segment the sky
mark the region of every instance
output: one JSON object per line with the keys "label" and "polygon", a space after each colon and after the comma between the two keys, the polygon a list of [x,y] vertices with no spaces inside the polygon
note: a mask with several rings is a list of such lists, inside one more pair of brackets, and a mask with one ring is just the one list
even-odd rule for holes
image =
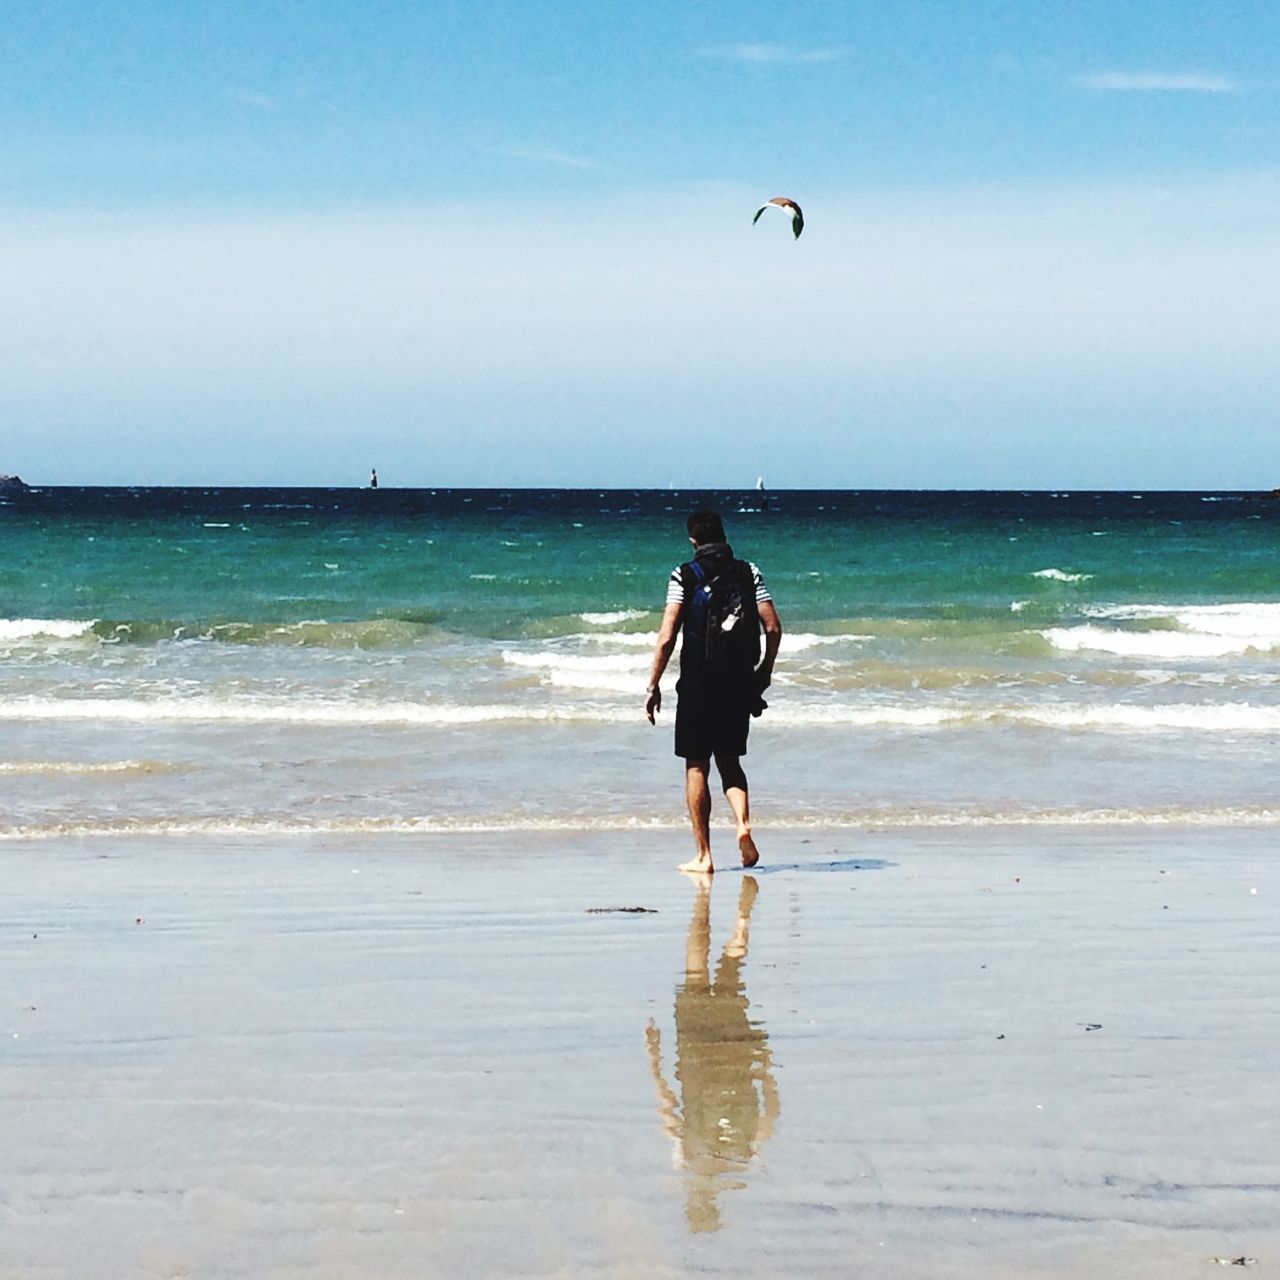
{"label": "sky", "polygon": [[[1270,488],[1280,484],[1280,7],[1272,3],[960,3],[953,0],[586,3],[582,0],[226,0],[6,2],[0,23],[0,469],[42,484],[362,484],[376,466],[384,485],[721,486],[943,488]],[[796,198],[807,222],[797,241],[784,215],[751,218],[774,195]]]}

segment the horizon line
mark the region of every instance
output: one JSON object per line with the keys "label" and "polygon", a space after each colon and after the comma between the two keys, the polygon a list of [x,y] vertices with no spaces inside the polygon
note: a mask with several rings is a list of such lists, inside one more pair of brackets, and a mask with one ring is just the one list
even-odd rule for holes
{"label": "horizon line", "polygon": [[[215,491],[278,491],[350,493],[423,493],[456,492],[499,493],[509,492],[698,494],[715,492],[776,494],[793,493],[1010,493],[1067,497],[1085,494],[1219,494],[1273,497],[1280,499],[1280,488],[1199,488],[1166,487],[1144,488],[1135,484],[1097,487],[1091,485],[1019,486],[826,486],[786,485],[758,487],[754,484],[712,484],[679,486],[644,486],[605,484],[534,485],[524,484],[466,484],[402,485],[380,483],[377,488],[364,484],[205,482],[185,483],[36,483],[22,482],[25,488],[13,491],[8,497],[58,490],[113,490],[131,492],[162,490]],[[14,474],[4,479],[22,479]]]}

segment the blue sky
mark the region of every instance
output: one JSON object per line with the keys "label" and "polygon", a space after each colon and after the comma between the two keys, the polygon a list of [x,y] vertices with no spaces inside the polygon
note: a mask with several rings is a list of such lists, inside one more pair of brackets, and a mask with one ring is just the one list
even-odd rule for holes
{"label": "blue sky", "polygon": [[[376,464],[386,484],[737,484],[873,486],[1273,487],[1280,479],[1275,420],[1280,391],[1280,7],[1268,4],[671,3],[288,3],[128,4],[8,4],[0,41],[0,468],[48,483],[359,483]],[[801,201],[808,225],[797,243],[782,218],[750,222],[758,203],[779,193]]]}

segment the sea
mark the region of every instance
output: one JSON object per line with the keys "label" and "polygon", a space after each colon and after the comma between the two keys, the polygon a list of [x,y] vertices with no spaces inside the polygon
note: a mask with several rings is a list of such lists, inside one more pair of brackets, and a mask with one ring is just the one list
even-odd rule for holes
{"label": "sea", "polygon": [[663,682],[666,701],[655,729],[643,717],[644,688],[669,572],[689,554],[683,523],[699,507],[722,512],[735,553],[758,564],[786,627],[774,680],[746,756],[756,828],[881,830],[959,826],[1280,826],[1280,500],[1259,493],[558,490],[50,487],[0,497],[0,839],[234,836],[269,842],[301,834],[399,832],[430,840],[456,832],[668,830],[678,853],[686,841],[680,765],[671,751],[676,663]]}

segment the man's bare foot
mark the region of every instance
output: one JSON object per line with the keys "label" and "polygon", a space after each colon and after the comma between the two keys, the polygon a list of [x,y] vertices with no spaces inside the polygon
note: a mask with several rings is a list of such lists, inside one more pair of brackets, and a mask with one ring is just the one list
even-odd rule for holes
{"label": "man's bare foot", "polygon": [[693,860],[678,865],[677,869],[682,872],[693,875],[709,875],[715,872],[711,856],[709,854],[699,855]]}
{"label": "man's bare foot", "polygon": [[750,830],[739,832],[738,842],[743,868],[753,868],[759,861],[759,852],[754,842]]}

